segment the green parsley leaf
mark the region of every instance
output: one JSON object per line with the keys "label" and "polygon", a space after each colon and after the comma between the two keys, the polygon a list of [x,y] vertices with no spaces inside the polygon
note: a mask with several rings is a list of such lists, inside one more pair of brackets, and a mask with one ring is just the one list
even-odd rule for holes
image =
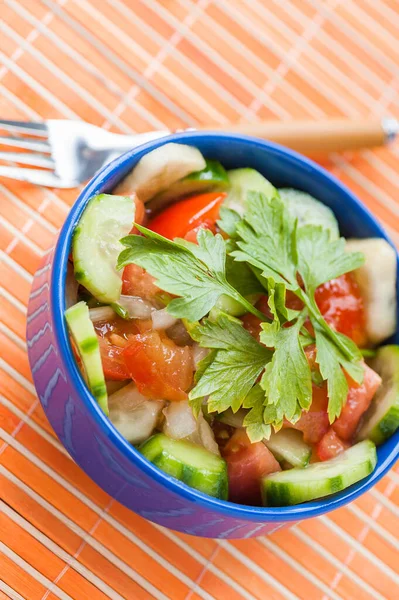
{"label": "green parsley leaf", "polygon": [[209,412],[222,412],[230,407],[235,413],[242,405],[243,401],[256,381],[266,364],[270,361],[272,352],[257,342],[240,324],[225,315],[220,315],[214,323],[207,318],[191,332],[191,336],[203,347],[215,349],[216,352],[209,361],[202,373],[196,385],[189,394],[190,402],[209,395],[208,404]]}
{"label": "green parsley leaf", "polygon": [[237,225],[241,220],[241,216],[235,211],[224,206],[221,206],[219,212],[220,218],[217,222],[217,224],[221,230],[225,232],[232,239],[238,236],[236,230]]}
{"label": "green parsley leaf", "polygon": [[275,405],[277,421],[281,421],[284,417],[293,422],[297,421],[302,409],[309,409],[312,398],[312,385],[310,368],[301,344],[299,334],[305,318],[301,316],[292,327],[277,329],[274,324],[262,324],[263,332],[259,335],[262,343],[275,348],[272,360],[267,365],[261,381],[261,385],[265,392],[269,404]]}
{"label": "green parsley leaf", "polygon": [[269,439],[271,432],[271,428],[270,424],[266,424],[263,419],[265,395],[264,391],[259,384],[256,384],[250,391],[243,401],[243,407],[251,410],[246,414],[243,421],[243,425],[246,429],[247,435],[252,443],[262,441],[264,438]]}
{"label": "green parsley leaf", "polygon": [[181,297],[172,300],[166,308],[169,313],[178,318],[185,318],[190,321],[196,321],[207,315],[223,293],[239,302],[249,311],[261,318],[264,316],[258,311],[227,282],[225,269],[226,257],[225,243],[221,235],[214,236],[209,230],[201,229],[197,235],[198,245],[182,240],[171,241],[141,226],[135,225],[144,236],[130,235],[120,240],[127,248],[120,253],[118,260],[118,270],[129,264],[134,263],[146,269],[155,279],[158,286],[165,291]]}
{"label": "green parsley leaf", "polygon": [[353,253],[349,253],[345,251],[345,238],[331,240],[329,231],[320,226],[310,225],[306,225],[298,230],[296,238],[298,262],[298,270],[302,278],[307,291],[314,291],[319,285],[338,277],[357,268],[363,264],[365,259],[363,254],[359,252]]}
{"label": "green parsley leaf", "polygon": [[263,277],[272,277],[276,282],[285,283],[289,289],[296,289],[298,285],[296,279],[295,234],[295,228],[291,219],[287,217],[286,209],[282,201],[278,196],[268,199],[262,193],[248,192],[247,210],[242,221],[237,224],[236,229],[240,239],[236,242],[239,249],[231,253],[237,261],[246,262],[261,270]]}

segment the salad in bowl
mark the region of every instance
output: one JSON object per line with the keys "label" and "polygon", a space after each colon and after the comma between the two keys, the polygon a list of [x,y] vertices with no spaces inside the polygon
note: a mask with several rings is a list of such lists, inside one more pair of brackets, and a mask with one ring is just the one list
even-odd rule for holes
{"label": "salad in bowl", "polygon": [[65,316],[75,357],[89,390],[117,430],[149,461],[168,475],[212,497],[250,506],[284,506],[300,504],[334,494],[369,476],[377,464],[376,446],[387,440],[399,426],[399,346],[385,343],[396,330],[396,252],[383,238],[344,239],[331,209],[300,189],[277,188],[260,173],[246,165],[230,170],[192,145],[167,143],[144,155],[112,193],[94,195],[88,202],[73,233],[67,276]]}

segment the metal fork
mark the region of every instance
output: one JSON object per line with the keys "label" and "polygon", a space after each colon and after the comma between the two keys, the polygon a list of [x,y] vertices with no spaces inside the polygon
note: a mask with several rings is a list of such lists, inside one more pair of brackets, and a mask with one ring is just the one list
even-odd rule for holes
{"label": "metal fork", "polygon": [[[112,133],[82,121],[48,120],[42,123],[0,120],[0,130],[8,132],[10,136],[0,136],[0,144],[29,152],[14,152],[0,151],[0,160],[37,167],[41,169],[31,169],[13,166],[0,165],[0,177],[6,177],[43,186],[59,188],[73,188],[88,180],[103,166],[124,152],[149,141],[168,135],[170,131],[156,131],[130,136]],[[205,129],[220,130],[260,137],[282,144],[306,154],[316,154],[358,149],[381,145],[394,139],[399,131],[399,124],[396,119],[387,117],[380,120],[371,120],[349,121],[345,119],[336,119],[320,121],[301,121],[240,123],[213,127]]]}
{"label": "metal fork", "polygon": [[24,122],[5,120],[0,120],[0,130],[10,132],[9,136],[0,136],[0,144],[26,151],[22,152],[0,151],[0,160],[41,168],[39,169],[0,165],[0,176],[14,179],[42,186],[58,188],[73,188],[88,180],[103,166],[124,152],[151,140],[168,135],[170,131],[157,131],[129,136],[112,133],[82,121],[56,120],[48,120],[44,122]]}

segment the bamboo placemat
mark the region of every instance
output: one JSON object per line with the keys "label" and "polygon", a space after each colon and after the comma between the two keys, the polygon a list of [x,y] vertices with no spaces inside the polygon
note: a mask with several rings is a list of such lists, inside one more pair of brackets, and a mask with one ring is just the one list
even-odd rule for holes
{"label": "bamboo placemat", "polygon": [[[26,305],[33,273],[75,199],[77,192],[42,189],[4,179],[0,183],[1,320],[0,327],[0,436],[0,598],[36,600],[87,600],[113,599],[252,600],[399,599],[399,471],[392,471],[370,492],[346,508],[264,538],[231,542],[197,539],[153,526],[109,498],[70,460],[54,436],[37,399],[28,365],[25,342]],[[399,0],[63,0],[0,0],[0,117],[10,119],[79,118],[114,131],[133,132],[245,120],[337,117],[399,116],[398,84],[399,44]],[[395,240],[399,242],[399,146],[351,155],[332,156],[328,168],[353,190],[383,222]]]}

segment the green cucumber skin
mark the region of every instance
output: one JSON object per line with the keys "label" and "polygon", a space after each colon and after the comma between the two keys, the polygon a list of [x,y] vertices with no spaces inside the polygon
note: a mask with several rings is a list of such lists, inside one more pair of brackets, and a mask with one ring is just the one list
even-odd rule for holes
{"label": "green cucumber skin", "polygon": [[184,197],[209,191],[225,191],[230,185],[228,175],[223,166],[217,160],[206,159],[206,167],[201,171],[193,172],[175,183],[165,191],[158,194],[150,201],[151,209],[155,212],[165,208],[171,203]]}
{"label": "green cucumber skin", "polygon": [[[297,468],[267,476],[263,479],[261,487],[263,505],[268,506],[288,506],[322,498],[343,490],[366,477],[375,469],[377,458],[375,445],[369,440],[360,443],[365,450],[364,460],[352,465],[348,462],[341,465],[341,472],[329,476],[325,472],[329,462],[332,469],[336,470],[336,465],[342,462],[342,455],[336,459],[322,463],[314,463],[307,467],[299,469]],[[321,470],[319,465],[323,465],[320,476],[317,480],[311,476],[307,479],[308,474],[314,473],[316,469]],[[287,474],[295,479],[292,481],[287,480]],[[348,449],[344,454],[352,449]],[[279,479],[283,477],[283,482]]]}
{"label": "green cucumber skin", "polygon": [[173,448],[177,448],[179,452],[184,452],[185,446],[191,452],[206,455],[212,454],[203,448],[182,440],[173,440],[169,437],[165,443],[166,436],[162,434],[156,434],[141,444],[139,449],[147,459],[160,469],[169,475],[181,481],[187,485],[209,495],[220,499],[227,500],[228,496],[228,488],[227,467],[225,461],[221,458],[214,455],[212,459],[215,464],[215,469],[205,468],[184,464],[183,460],[173,455]]}
{"label": "green cucumber skin", "polygon": [[[371,439],[376,445],[380,445],[393,435],[399,426],[399,345],[387,345],[379,348],[375,357],[369,361],[370,366],[381,376],[383,381],[380,390],[378,390],[368,410],[363,417],[361,426],[358,433],[358,439]],[[380,396],[385,392],[385,397],[389,402],[389,396],[390,390],[393,396],[391,403],[387,408],[385,414],[381,416],[380,420],[372,424],[375,419],[374,410],[379,411],[374,402],[380,401]],[[385,399],[381,399],[382,404]]]}
{"label": "green cucumber skin", "polygon": [[121,292],[122,284],[122,274],[116,271],[117,256],[123,247],[119,240],[129,233],[134,222],[135,212],[135,205],[131,197],[106,194],[99,194],[90,198],[88,203],[73,234],[72,241],[72,251],[74,262],[75,279],[82,285],[101,303],[109,304],[118,300]]}
{"label": "green cucumber skin", "polygon": [[88,305],[83,301],[72,306],[65,311],[65,318],[72,338],[81,357],[86,374],[89,389],[103,411],[108,415],[108,396],[102,364],[98,339],[93,325],[90,319]]}

